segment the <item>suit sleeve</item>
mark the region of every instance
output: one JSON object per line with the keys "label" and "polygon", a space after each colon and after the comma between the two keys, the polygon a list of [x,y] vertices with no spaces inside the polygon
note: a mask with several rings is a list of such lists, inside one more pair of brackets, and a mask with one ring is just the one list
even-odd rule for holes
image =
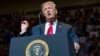
{"label": "suit sleeve", "polygon": [[32,35],[37,35],[35,34],[39,31],[35,31],[37,30],[37,27],[33,27],[32,30]]}
{"label": "suit sleeve", "polygon": [[68,34],[70,38],[71,38],[73,42],[79,43],[79,38],[76,34],[74,29],[71,27],[69,30]]}

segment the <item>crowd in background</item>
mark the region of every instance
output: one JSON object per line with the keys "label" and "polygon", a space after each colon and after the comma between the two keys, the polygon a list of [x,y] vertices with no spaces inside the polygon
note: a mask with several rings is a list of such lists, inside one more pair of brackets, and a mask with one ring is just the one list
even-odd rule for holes
{"label": "crowd in background", "polygon": [[74,16],[69,13],[71,12],[64,12],[64,14],[60,14],[64,17],[60,17],[63,19],[59,19],[62,21],[69,24],[73,25],[73,26],[76,31],[76,32],[80,39],[80,43],[81,47],[79,52],[79,56],[100,56],[100,12],[99,14],[98,9],[94,10],[92,9],[94,8],[87,8],[83,10],[84,11],[78,10],[76,11]]}
{"label": "crowd in background", "polygon": [[[79,36],[80,42],[80,46],[81,44],[80,50],[78,54],[80,56],[100,56],[100,14],[98,9],[93,10],[93,8],[87,8],[83,9],[83,11],[79,10],[77,10],[74,14],[73,16],[70,11],[60,11],[62,12],[58,14],[58,17],[59,21],[63,22],[67,24],[71,24],[74,28],[75,29],[78,36]],[[23,18],[28,19],[31,23],[31,27],[29,28],[33,27],[39,23],[39,19],[38,18],[34,18],[30,17],[31,18],[19,17],[21,16],[15,17],[8,16],[4,17],[0,17],[0,56],[8,56],[9,54],[10,39],[13,37],[17,37],[19,32],[20,32],[21,19]]]}

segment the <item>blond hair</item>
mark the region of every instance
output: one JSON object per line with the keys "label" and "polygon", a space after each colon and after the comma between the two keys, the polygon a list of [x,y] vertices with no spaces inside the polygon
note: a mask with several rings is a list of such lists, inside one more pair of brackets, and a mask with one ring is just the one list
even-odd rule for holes
{"label": "blond hair", "polygon": [[56,4],[52,1],[46,1],[48,2],[44,2],[41,6],[41,10],[45,5],[51,5],[55,8],[56,8]]}

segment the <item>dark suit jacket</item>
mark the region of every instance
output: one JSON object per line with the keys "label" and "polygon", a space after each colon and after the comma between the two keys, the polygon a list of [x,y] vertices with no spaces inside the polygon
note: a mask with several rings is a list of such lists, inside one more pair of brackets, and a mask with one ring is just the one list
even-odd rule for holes
{"label": "dark suit jacket", "polygon": [[30,32],[25,32],[22,34],[18,34],[18,38],[19,37],[31,36],[33,34]]}
{"label": "dark suit jacket", "polygon": [[[62,23],[60,22],[58,22],[57,25],[56,30],[56,34],[61,33],[67,34],[69,38],[71,38],[73,42],[75,42],[79,43],[79,40],[76,34],[75,33],[75,32],[71,25]],[[32,28],[32,35],[44,35],[45,27],[45,23],[38,25]]]}

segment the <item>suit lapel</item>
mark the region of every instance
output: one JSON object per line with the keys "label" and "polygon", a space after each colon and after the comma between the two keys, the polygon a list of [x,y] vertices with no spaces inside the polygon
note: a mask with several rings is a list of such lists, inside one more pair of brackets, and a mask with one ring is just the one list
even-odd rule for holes
{"label": "suit lapel", "polygon": [[62,24],[59,22],[58,21],[56,29],[56,33],[61,33],[62,28]]}

